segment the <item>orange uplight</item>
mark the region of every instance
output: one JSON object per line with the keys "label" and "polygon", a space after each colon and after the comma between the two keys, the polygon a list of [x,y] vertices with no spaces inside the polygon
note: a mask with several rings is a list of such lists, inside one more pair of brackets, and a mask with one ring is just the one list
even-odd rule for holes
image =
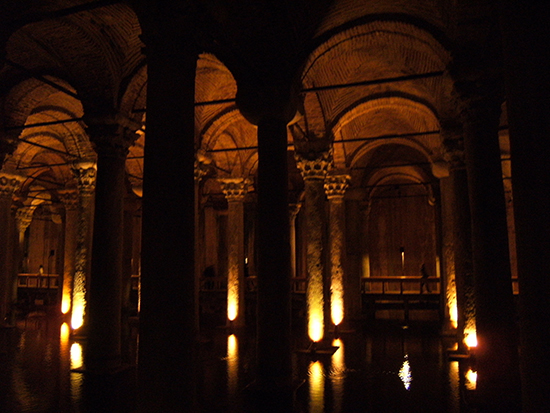
{"label": "orange uplight", "polygon": [[238,311],[238,304],[236,300],[237,299],[228,299],[227,316],[229,320],[229,321],[233,321],[236,319]]}
{"label": "orange uplight", "polygon": [[71,326],[74,331],[79,328],[83,325],[84,321],[84,317],[85,301],[83,297],[79,297],[79,299],[74,303],[72,311],[71,320]]}
{"label": "orange uplight", "polygon": [[477,335],[475,329],[468,329],[464,331],[464,342],[468,348],[477,347]]}
{"label": "orange uplight", "polygon": [[61,310],[62,314],[67,314],[70,310],[71,300],[70,296],[70,292],[68,292],[64,291],[63,293],[61,306]]}
{"label": "orange uplight", "polygon": [[477,372],[476,372],[471,369],[469,369],[466,374],[465,377],[465,387],[469,390],[474,390],[476,389],[477,379]]}
{"label": "orange uplight", "polygon": [[238,271],[230,269],[228,276],[227,297],[227,316],[229,321],[233,321],[237,318],[239,310],[239,284]]}
{"label": "orange uplight", "polygon": [[320,361],[315,361],[310,363],[309,370],[309,389],[310,393],[309,408],[310,413],[320,413],[324,412],[324,393],[325,379],[323,370],[323,366]]}
{"label": "orange uplight", "polygon": [[318,342],[322,340],[324,335],[323,317],[322,310],[321,313],[309,313],[308,332],[309,338],[314,342]]}

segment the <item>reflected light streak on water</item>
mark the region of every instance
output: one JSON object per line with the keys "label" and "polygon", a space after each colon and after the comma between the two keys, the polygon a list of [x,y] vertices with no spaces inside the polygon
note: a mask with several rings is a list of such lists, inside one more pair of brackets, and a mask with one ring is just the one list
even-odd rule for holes
{"label": "reflected light streak on water", "polygon": [[470,390],[474,390],[476,389],[477,377],[477,372],[475,372],[471,369],[470,369],[466,372],[465,379],[465,385],[466,389]]}
{"label": "reflected light streak on water", "polygon": [[404,385],[404,386],[406,390],[410,390],[410,388],[412,380],[412,374],[410,364],[408,359],[408,355],[405,355],[403,363],[399,371],[399,376]]}
{"label": "reflected light streak on water", "polygon": [[319,361],[310,362],[309,371],[309,413],[324,413],[324,388],[325,380],[322,363]]}
{"label": "reflected light streak on water", "polygon": [[458,412],[460,408],[459,403],[460,405],[459,379],[460,381],[459,365],[459,361],[449,361],[449,380],[451,396],[450,404],[453,412]]}
{"label": "reflected light streak on water", "polygon": [[[70,387],[71,399],[74,401],[78,401],[82,399],[82,394],[83,374],[79,372],[72,371],[70,377]],[[71,370],[81,368],[83,365],[82,351],[82,347],[80,343],[75,342],[71,345],[70,352],[70,360]]]}
{"label": "reflected light streak on water", "polygon": [[341,339],[334,339],[332,345],[340,348],[332,355],[331,364],[332,369],[331,372],[331,378],[334,402],[334,413],[342,412],[343,400],[344,392],[345,370],[346,369],[344,355],[344,345]]}
{"label": "reflected light streak on water", "polygon": [[238,345],[238,341],[237,337],[233,334],[228,336],[227,347],[227,372],[228,382],[227,384],[229,397],[233,397],[237,394],[238,384],[238,372],[239,364]]}

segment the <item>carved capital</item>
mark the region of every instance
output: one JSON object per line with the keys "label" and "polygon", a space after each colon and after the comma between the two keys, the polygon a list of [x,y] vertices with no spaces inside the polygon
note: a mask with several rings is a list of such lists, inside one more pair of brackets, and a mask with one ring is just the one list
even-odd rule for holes
{"label": "carved capital", "polygon": [[66,210],[76,210],[79,205],[79,195],[78,190],[74,189],[64,189],[58,191],[58,195],[60,199],[64,205]]}
{"label": "carved capital", "polygon": [[18,209],[15,214],[16,221],[20,232],[24,232],[32,222],[33,216],[36,206],[31,205],[27,207],[25,206]]}
{"label": "carved capital", "polygon": [[219,180],[224,194],[228,202],[242,202],[247,194],[249,187],[251,183],[251,180],[247,178],[228,178],[224,179]]}
{"label": "carved capital", "polygon": [[330,175],[326,177],[324,185],[325,191],[328,199],[342,199],[349,185],[351,177],[345,173],[341,175]]}
{"label": "carved capital", "polygon": [[96,178],[96,164],[92,162],[81,162],[73,164],[72,169],[74,175],[77,181],[78,186],[78,190],[81,197],[89,197],[93,194],[95,190]]}
{"label": "carved capital", "polygon": [[127,156],[129,147],[137,140],[139,136],[137,132],[141,126],[132,120],[124,117],[118,114],[104,114],[96,116],[90,115],[85,115],[86,129],[95,150],[100,156],[104,156],[120,158],[124,158]]}
{"label": "carved capital", "polygon": [[19,188],[21,184],[24,180],[24,178],[18,175],[8,173],[4,172],[0,172],[0,197],[11,198]]}
{"label": "carved capital", "polygon": [[304,180],[324,180],[328,173],[328,172],[332,165],[332,150],[312,153],[303,154],[305,153],[296,153],[295,157],[297,166],[301,173]]}

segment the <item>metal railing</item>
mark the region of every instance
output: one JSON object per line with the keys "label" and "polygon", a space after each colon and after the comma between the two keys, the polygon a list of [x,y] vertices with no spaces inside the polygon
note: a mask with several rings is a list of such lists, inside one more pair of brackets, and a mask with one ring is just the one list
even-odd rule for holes
{"label": "metal railing", "polygon": [[51,274],[29,273],[19,273],[17,279],[17,287],[20,288],[48,289],[57,289],[59,286],[59,274]]}
{"label": "metal railing", "polygon": [[433,277],[423,278],[419,276],[387,276],[385,277],[365,277],[361,278],[361,292],[365,294],[401,295],[410,294],[439,294],[441,281],[439,277]]}

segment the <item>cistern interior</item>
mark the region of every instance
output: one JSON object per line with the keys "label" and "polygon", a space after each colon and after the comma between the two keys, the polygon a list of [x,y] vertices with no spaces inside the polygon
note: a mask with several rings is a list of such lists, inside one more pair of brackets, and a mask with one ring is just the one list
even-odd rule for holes
{"label": "cistern interior", "polygon": [[204,412],[343,413],[366,412],[550,412],[549,391],[550,255],[543,252],[550,246],[549,150],[550,76],[547,67],[550,7],[537,1],[400,0],[189,1],[25,0],[0,4],[0,412],[122,412],[135,413]]}

